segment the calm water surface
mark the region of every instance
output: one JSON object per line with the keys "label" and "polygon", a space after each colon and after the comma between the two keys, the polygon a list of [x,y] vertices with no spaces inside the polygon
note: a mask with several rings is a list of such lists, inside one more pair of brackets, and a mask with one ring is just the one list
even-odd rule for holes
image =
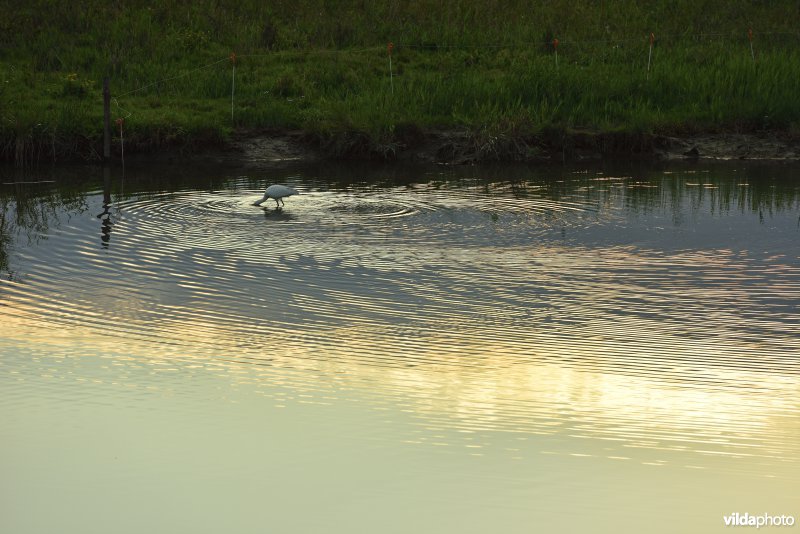
{"label": "calm water surface", "polygon": [[[800,514],[800,167],[726,164],[654,169],[408,168],[156,168],[103,172],[92,168],[0,174],[0,493],[0,532],[272,532],[722,532],[724,514]],[[268,183],[287,183],[302,191],[281,210],[251,206]]]}

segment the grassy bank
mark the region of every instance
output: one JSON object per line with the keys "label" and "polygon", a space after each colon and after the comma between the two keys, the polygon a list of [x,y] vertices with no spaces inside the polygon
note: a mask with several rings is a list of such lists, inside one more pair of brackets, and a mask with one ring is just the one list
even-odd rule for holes
{"label": "grassy bank", "polygon": [[[307,1],[283,2],[165,1],[156,9],[143,2],[118,3],[50,1],[28,2],[25,7],[0,2],[0,158],[18,162],[97,156],[102,136],[102,77],[111,77],[112,118],[123,117],[126,152],[177,147],[188,151],[223,142],[236,129],[301,129],[335,155],[391,157],[432,129],[460,129],[501,157],[523,157],[530,146],[517,140],[572,131],[680,133],[719,131],[800,130],[800,36],[793,24],[800,12],[797,2],[653,1],[592,2],[578,7],[564,0],[535,4],[528,2],[381,2]],[[232,66],[229,53],[236,52],[235,93],[231,117]],[[390,81],[387,46],[394,43]],[[746,32],[752,27],[754,60]],[[651,56],[648,35],[656,34]]]}

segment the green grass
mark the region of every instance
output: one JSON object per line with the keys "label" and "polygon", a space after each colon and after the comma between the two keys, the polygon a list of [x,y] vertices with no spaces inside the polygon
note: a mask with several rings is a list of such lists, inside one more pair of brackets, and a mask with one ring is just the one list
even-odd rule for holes
{"label": "green grass", "polygon": [[[354,131],[388,154],[413,133],[426,129],[462,129],[487,138],[527,136],[550,130],[675,133],[704,131],[776,129],[797,131],[800,123],[800,35],[793,24],[800,12],[797,2],[727,2],[720,0],[574,3],[563,0],[547,2],[452,1],[366,2],[328,0],[283,2],[167,1],[155,9],[142,2],[119,4],[95,1],[39,0],[24,5],[0,2],[0,158],[19,162],[96,155],[102,134],[102,77],[111,77],[113,118],[123,117],[128,150],[152,150],[171,145],[190,149],[222,141],[236,128],[299,128],[326,140]],[[237,54],[234,114],[231,118],[231,50]],[[392,93],[388,73],[387,41],[394,41]],[[651,69],[647,74],[649,33],[656,33]],[[754,28],[756,61],[751,58],[746,29]],[[551,43],[558,36],[558,68]]]}

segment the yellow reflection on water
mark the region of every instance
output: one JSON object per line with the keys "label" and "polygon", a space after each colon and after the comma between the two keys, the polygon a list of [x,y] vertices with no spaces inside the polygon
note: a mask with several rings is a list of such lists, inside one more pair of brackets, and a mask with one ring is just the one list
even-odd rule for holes
{"label": "yellow reflection on water", "polygon": [[[374,409],[403,412],[413,417],[423,430],[410,441],[432,445],[455,444],[472,450],[490,445],[492,434],[555,438],[536,451],[508,451],[511,456],[540,453],[598,457],[647,465],[758,473],[761,477],[797,474],[800,457],[799,377],[715,364],[701,369],[686,364],[648,368],[640,362],[658,356],[645,351],[603,358],[607,350],[602,340],[586,340],[573,346],[567,338],[552,336],[538,339],[536,354],[521,351],[518,343],[471,338],[461,352],[453,335],[419,332],[414,339],[395,339],[377,327],[317,329],[296,340],[232,337],[230,328],[202,318],[162,321],[144,335],[128,335],[82,326],[65,327],[44,323],[20,304],[4,308],[0,336],[8,342],[39,347],[51,346],[54,354],[74,357],[99,354],[113,361],[133,361],[162,373],[177,366],[198,366],[227,377],[232,386],[250,385],[268,396],[272,384],[293,390],[310,402],[337,403],[354,395],[369,400]],[[624,361],[639,362],[639,367],[625,368]],[[444,440],[442,433],[457,433]]]}

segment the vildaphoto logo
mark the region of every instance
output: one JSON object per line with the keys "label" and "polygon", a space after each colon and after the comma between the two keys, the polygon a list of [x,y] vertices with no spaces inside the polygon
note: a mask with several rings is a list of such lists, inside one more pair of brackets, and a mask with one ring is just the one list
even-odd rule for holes
{"label": "vildaphoto logo", "polygon": [[759,515],[752,515],[748,513],[742,513],[735,512],[731,514],[723,517],[725,526],[745,526],[758,528],[771,526],[782,527],[786,526],[790,527],[795,525],[795,518],[790,515],[770,515],[766,513]]}

